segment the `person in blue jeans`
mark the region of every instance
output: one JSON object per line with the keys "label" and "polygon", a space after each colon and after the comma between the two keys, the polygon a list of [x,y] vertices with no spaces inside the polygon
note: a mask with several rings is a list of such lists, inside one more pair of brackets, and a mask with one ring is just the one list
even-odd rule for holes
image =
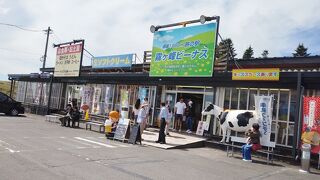
{"label": "person in blue jeans", "polygon": [[260,146],[260,137],[261,135],[259,129],[259,125],[258,123],[254,123],[252,126],[252,128],[245,134],[248,136],[246,144],[242,146],[242,157],[244,161],[252,161],[251,158],[251,153],[253,148]]}
{"label": "person in blue jeans", "polygon": [[192,127],[194,112],[194,108],[193,103],[190,98],[189,101],[188,101],[185,113],[186,116],[187,130],[186,132],[188,133],[192,133],[192,129],[193,125]]}

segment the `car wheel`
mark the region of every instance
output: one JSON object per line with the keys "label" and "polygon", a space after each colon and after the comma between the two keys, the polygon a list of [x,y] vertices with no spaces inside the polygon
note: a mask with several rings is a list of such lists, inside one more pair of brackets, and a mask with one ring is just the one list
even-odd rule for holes
{"label": "car wheel", "polygon": [[12,116],[17,116],[19,113],[17,109],[13,108],[10,113]]}

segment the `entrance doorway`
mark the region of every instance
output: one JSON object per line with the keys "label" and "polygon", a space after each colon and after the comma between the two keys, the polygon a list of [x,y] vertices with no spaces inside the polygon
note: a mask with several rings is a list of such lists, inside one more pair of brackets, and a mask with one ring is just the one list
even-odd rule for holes
{"label": "entrance doorway", "polygon": [[[194,109],[194,116],[192,120],[192,127],[193,125],[192,131],[196,131],[198,123],[201,119],[201,114],[203,107],[203,94],[199,94],[185,93],[177,93],[177,100],[180,100],[178,99],[183,98],[185,103],[186,103],[186,106],[190,98],[193,103]],[[186,124],[184,121],[183,125],[183,129],[186,130]]]}

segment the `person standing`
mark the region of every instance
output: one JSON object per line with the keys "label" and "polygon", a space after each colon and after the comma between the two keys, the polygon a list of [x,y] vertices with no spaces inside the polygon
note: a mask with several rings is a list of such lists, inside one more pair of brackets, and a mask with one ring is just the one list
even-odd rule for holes
{"label": "person standing", "polygon": [[147,115],[147,105],[144,104],[142,105],[141,106],[138,113],[137,122],[139,124],[141,137],[145,127],[145,123]]}
{"label": "person standing", "polygon": [[181,131],[183,118],[184,112],[186,108],[186,104],[184,103],[183,98],[180,98],[179,103],[178,101],[175,105],[175,124],[174,122],[175,128],[173,129],[178,130],[178,128],[180,133]]}
{"label": "person standing", "polygon": [[165,135],[166,137],[165,132],[166,120],[168,116],[168,110],[166,106],[165,107],[165,103],[161,103],[161,108],[159,117],[160,119],[160,129],[158,139],[155,143],[166,144]]}
{"label": "person standing", "polygon": [[137,99],[137,100],[133,108],[134,120],[135,125],[137,122],[138,115],[141,104],[140,99]]}
{"label": "person standing", "polygon": [[148,124],[149,124],[150,108],[149,104],[148,99],[146,96],[144,99],[143,105],[145,106],[146,114],[146,115],[144,123],[146,124],[144,124],[144,128],[145,130]]}
{"label": "person standing", "polygon": [[168,135],[169,135],[169,128],[172,117],[172,111],[169,105],[167,107],[168,111],[168,115],[166,119],[166,127],[165,134]]}
{"label": "person standing", "polygon": [[193,103],[190,98],[187,104],[186,111],[185,115],[186,115],[187,131],[185,132],[189,133],[192,133],[192,127],[194,112],[194,108]]}

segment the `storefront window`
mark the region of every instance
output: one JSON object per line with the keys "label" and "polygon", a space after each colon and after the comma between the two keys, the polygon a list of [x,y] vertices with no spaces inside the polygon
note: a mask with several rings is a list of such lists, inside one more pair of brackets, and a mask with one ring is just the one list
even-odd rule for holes
{"label": "storefront window", "polygon": [[224,104],[224,109],[230,109],[230,97],[231,89],[229,88],[225,88]]}
{"label": "storefront window", "polygon": [[279,117],[278,115],[279,120],[281,120],[286,121],[288,116],[288,109],[289,103],[288,105],[289,99],[289,91],[280,91],[279,109]]}
{"label": "storefront window", "polygon": [[254,110],[255,102],[254,96],[257,95],[257,91],[258,93],[257,89],[250,89],[249,94],[249,105],[248,109],[250,110]]}
{"label": "storefront window", "polygon": [[239,109],[241,110],[245,110],[249,109],[247,108],[247,104],[248,100],[247,101],[248,95],[248,89],[240,89],[240,96]]}
{"label": "storefront window", "polygon": [[233,89],[232,87],[231,92],[232,90],[231,95],[232,93],[231,98],[231,109],[238,109],[238,95],[239,95],[238,91],[239,93],[238,89],[234,88]]}

